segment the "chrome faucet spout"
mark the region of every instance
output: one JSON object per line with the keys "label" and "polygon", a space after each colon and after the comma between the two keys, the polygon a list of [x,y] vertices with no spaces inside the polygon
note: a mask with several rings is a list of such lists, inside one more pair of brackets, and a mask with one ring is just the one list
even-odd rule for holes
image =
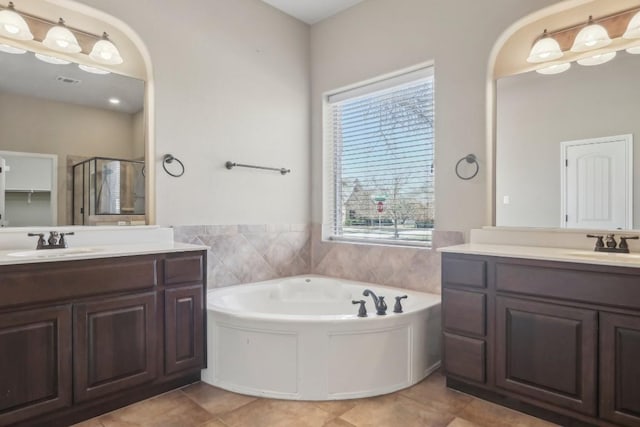
{"label": "chrome faucet spout", "polygon": [[365,296],[371,296],[374,302],[374,305],[376,309],[377,314],[380,315],[385,315],[386,313],[387,305],[385,301],[384,300],[384,296],[382,296],[378,297],[374,292],[369,289],[365,289],[363,292],[364,297]]}

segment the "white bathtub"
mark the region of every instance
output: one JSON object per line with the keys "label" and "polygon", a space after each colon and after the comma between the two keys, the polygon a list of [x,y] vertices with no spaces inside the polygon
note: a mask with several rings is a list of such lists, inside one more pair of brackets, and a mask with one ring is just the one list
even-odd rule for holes
{"label": "white bathtub", "polygon": [[[346,399],[373,396],[392,392],[416,384],[440,365],[440,296],[358,282],[314,276],[298,276],[289,278],[211,290],[207,295],[208,349],[208,368],[202,371],[202,381],[232,391],[251,395],[284,399],[315,400]],[[366,288],[373,290],[378,296],[383,295],[389,307],[385,316],[377,316],[371,298],[361,295]],[[351,300],[367,300],[368,318],[357,317],[358,308]],[[408,295],[408,299],[403,300],[403,314],[393,313],[395,296]]]}

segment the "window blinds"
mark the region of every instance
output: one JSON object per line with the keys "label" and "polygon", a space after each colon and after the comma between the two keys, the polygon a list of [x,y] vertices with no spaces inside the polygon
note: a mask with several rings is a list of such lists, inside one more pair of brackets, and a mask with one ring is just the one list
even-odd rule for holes
{"label": "window blinds", "polygon": [[328,210],[332,238],[409,243],[428,245],[431,241],[434,213],[434,90],[433,67],[414,72],[333,95],[328,98],[328,136],[332,154],[330,181],[332,207]]}

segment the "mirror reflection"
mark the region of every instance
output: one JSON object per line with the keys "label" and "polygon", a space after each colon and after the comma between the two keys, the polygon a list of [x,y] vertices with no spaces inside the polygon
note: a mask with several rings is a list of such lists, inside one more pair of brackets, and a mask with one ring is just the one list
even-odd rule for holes
{"label": "mirror reflection", "polygon": [[[501,78],[497,82],[496,163],[496,226],[583,228],[640,228],[640,174],[633,171],[633,164],[637,164],[640,150],[633,150],[633,141],[640,130],[640,87],[637,83],[640,59],[621,50],[614,61],[591,67],[572,64],[570,71],[555,75],[543,75],[533,72]],[[612,157],[607,154],[610,149],[619,153]],[[626,215],[627,219],[619,219],[620,209]]]}
{"label": "mirror reflection", "polygon": [[[52,64],[36,59],[33,53],[15,54],[0,52],[0,189],[0,226],[72,225],[145,224],[144,204],[145,192],[143,171],[145,143],[144,102],[144,81],[112,73],[106,74],[85,71],[76,64]],[[74,189],[74,165],[79,165],[78,170],[86,168],[86,188],[79,183]],[[88,202],[92,197],[94,202],[91,210]]]}

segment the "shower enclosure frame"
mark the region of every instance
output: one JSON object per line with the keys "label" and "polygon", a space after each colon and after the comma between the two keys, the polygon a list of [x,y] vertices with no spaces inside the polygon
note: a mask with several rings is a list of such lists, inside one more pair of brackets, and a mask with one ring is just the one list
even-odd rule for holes
{"label": "shower enclosure frame", "polygon": [[[86,180],[91,178],[91,163],[95,164],[93,173],[97,176],[97,162],[102,161],[111,162],[115,161],[123,163],[142,165],[142,174],[144,178],[144,172],[145,162],[141,160],[131,160],[118,158],[95,156],[77,163],[72,166],[72,189],[71,193],[72,225],[87,225],[87,218],[94,216],[106,216],[110,217],[115,216],[142,216],[146,215],[146,210],[143,203],[143,209],[141,213],[98,213],[98,206],[100,202],[99,196],[98,181],[97,177],[93,179],[93,189],[91,189],[91,180],[87,186]],[[82,166],[82,180],[81,206],[79,211],[76,210],[77,201],[76,200],[76,168]],[[91,200],[91,190],[93,190],[94,197],[93,204]],[[89,174],[85,173],[85,167],[89,167]],[[76,222],[78,214],[82,222]],[[89,212],[85,212],[85,207],[89,207]],[[143,195],[146,197],[146,187]],[[88,204],[86,198],[90,198]]]}

